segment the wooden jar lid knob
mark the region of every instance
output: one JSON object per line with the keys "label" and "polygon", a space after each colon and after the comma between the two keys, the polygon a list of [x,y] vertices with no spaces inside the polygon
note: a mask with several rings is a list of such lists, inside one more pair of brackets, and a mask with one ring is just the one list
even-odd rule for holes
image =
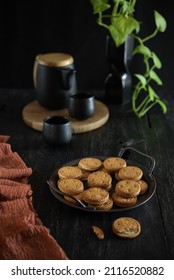
{"label": "wooden jar lid knob", "polygon": [[41,54],[36,56],[36,62],[42,65],[54,67],[63,67],[68,66],[72,64],[73,64],[74,60],[72,56],[68,54],[60,53],[49,53],[45,54]]}

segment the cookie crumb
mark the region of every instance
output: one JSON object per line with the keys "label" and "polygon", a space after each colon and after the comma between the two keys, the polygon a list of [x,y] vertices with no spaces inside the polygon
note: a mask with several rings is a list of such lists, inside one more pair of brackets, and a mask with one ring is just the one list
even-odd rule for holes
{"label": "cookie crumb", "polygon": [[96,234],[97,238],[101,240],[104,239],[104,233],[102,229],[96,226],[92,226],[93,232]]}

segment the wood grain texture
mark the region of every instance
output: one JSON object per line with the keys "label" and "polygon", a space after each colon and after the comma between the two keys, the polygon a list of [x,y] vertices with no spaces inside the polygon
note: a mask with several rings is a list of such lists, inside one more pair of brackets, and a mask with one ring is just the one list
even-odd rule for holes
{"label": "wood grain texture", "polygon": [[67,108],[59,110],[49,110],[43,107],[39,104],[37,100],[35,100],[28,104],[23,108],[22,114],[24,122],[30,127],[39,131],[42,131],[43,127],[43,121],[45,117],[58,115],[59,116],[66,116],[70,119],[72,127],[73,133],[76,134],[85,132],[97,129],[98,128],[105,124],[108,120],[109,116],[109,111],[106,105],[101,102],[97,100],[95,102],[95,111],[94,115],[87,119],[82,121],[79,121],[70,117]]}

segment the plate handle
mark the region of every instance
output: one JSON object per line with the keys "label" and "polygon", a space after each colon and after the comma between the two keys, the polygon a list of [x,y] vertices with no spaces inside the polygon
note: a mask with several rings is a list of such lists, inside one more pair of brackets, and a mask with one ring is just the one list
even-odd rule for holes
{"label": "plate handle", "polygon": [[65,193],[60,191],[56,188],[54,186],[50,181],[47,181],[47,183],[49,186],[51,188],[56,192],[59,194],[64,196],[65,195],[70,197],[79,203],[82,207],[87,208],[88,208],[81,200],[76,198],[77,197],[73,197],[73,195]]}
{"label": "plate handle", "polygon": [[144,156],[150,159],[151,163],[149,171],[149,175],[152,180],[153,180],[152,175],[153,172],[155,167],[155,159],[153,157],[143,153],[144,152],[141,152],[134,148],[130,147],[122,147],[119,152],[118,155],[118,157],[122,157],[126,150],[132,150],[142,155],[143,156]]}

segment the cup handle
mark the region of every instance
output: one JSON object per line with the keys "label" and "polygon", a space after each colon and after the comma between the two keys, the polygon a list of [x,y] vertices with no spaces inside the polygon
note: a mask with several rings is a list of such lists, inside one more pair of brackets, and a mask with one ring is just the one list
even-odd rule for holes
{"label": "cup handle", "polygon": [[34,87],[35,89],[37,85],[36,82],[36,77],[37,73],[38,61],[36,56],[33,68],[33,79]]}
{"label": "cup handle", "polygon": [[76,74],[76,70],[72,69],[69,71],[67,83],[68,91],[71,87],[73,82],[74,75]]}
{"label": "cup handle", "polygon": [[61,74],[62,85],[64,90],[70,90],[70,88],[71,88],[74,76],[76,74],[76,70],[67,68],[59,70]]}

